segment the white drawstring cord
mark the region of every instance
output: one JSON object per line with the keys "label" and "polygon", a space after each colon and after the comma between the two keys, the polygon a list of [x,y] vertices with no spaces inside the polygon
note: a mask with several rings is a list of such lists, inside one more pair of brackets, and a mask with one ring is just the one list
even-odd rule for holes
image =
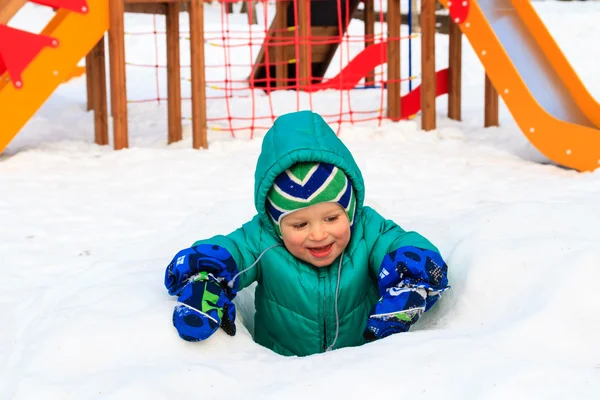
{"label": "white drawstring cord", "polygon": [[256,265],[264,254],[271,249],[275,247],[282,246],[282,244],[277,244],[268,248],[262,252],[252,265],[236,274],[227,284],[228,287],[233,288],[234,283],[238,276],[248,271]]}

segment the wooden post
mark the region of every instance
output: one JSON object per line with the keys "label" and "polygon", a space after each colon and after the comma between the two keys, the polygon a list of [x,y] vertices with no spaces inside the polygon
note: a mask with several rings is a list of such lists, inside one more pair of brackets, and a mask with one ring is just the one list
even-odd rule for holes
{"label": "wooden post", "polygon": [[98,43],[93,48],[86,58],[86,68],[88,60],[91,74],[88,78],[91,83],[91,103],[93,104],[94,114],[95,143],[101,145],[109,145],[108,126],[107,88],[106,77],[105,41],[103,36]]}
{"label": "wooden post", "polygon": [[109,44],[110,66],[111,96],[111,110],[113,118],[114,149],[128,148],[128,127],[126,81],[125,54],[124,31],[124,0],[109,0]]}
{"label": "wooden post", "polygon": [[[276,5],[276,28],[274,44],[276,46],[275,51],[275,58],[274,62],[276,66],[275,70],[276,72],[276,87],[284,87],[288,86],[288,70],[289,60],[287,58],[286,49],[289,47],[283,45],[287,38],[285,36],[287,20],[287,13],[289,2],[282,0],[277,0]],[[267,86],[270,87],[270,82],[267,82]],[[269,64],[264,67],[269,68]]]}
{"label": "wooden post", "polygon": [[499,103],[498,94],[492,83],[486,73],[485,78],[485,100],[484,123],[484,127],[499,126]]}
{"label": "wooden post", "polygon": [[179,3],[172,2],[167,4],[166,25],[167,59],[167,74],[168,96],[168,144],[182,140],[182,122],[181,97],[180,49]]}
{"label": "wooden post", "polygon": [[93,49],[85,58],[85,65],[86,83],[87,105],[87,111],[94,110],[93,97],[93,84],[94,86],[93,77],[93,64],[92,55]]}
{"label": "wooden post", "polygon": [[400,26],[401,22],[400,9],[400,0],[388,0],[387,21],[388,32],[387,49],[387,64],[388,68],[387,75],[387,111],[388,117],[394,121],[400,120],[401,116],[401,92],[400,69]]}
{"label": "wooden post", "polygon": [[311,48],[310,37],[311,27],[310,0],[297,0],[298,8],[298,22],[299,26],[297,28],[300,42],[299,47],[299,54],[296,55],[296,61],[300,71],[297,70],[297,79],[300,89],[311,84]]}
{"label": "wooden post", "polygon": [[412,13],[411,15],[412,31],[413,33],[417,33],[421,32],[419,13],[418,9],[419,1],[417,0],[409,0],[411,3],[411,9]]}
{"label": "wooden post", "polygon": [[449,70],[448,93],[448,118],[459,121],[462,119],[461,114],[461,94],[462,56],[462,33],[459,26],[449,19]]}
{"label": "wooden post", "polygon": [[0,25],[6,25],[11,19],[29,0],[0,0]]}
{"label": "wooden post", "polygon": [[206,92],[205,71],[204,48],[204,19],[203,12],[204,0],[190,0],[189,9],[191,68],[192,111],[192,128],[193,148],[208,148],[207,135],[206,106]]}
{"label": "wooden post", "polygon": [[[240,13],[246,13],[248,17],[248,24],[251,25],[257,25],[258,23],[257,19],[256,4],[256,0],[242,0],[242,6],[240,10]],[[250,7],[249,8],[248,3],[250,3]]]}
{"label": "wooden post", "polygon": [[[364,22],[365,26],[365,48],[375,43],[375,28],[375,21],[374,0],[364,0],[364,12],[365,18]],[[375,76],[373,70],[366,75],[365,80],[365,86],[374,86],[375,82]]]}
{"label": "wooden post", "polygon": [[435,0],[422,0],[421,17],[421,30],[422,34],[421,45],[421,66],[422,70],[421,74],[422,78],[421,91],[422,129],[426,131],[432,130],[436,128],[436,82],[435,59],[435,37],[436,29],[435,25],[436,21],[435,16]]}

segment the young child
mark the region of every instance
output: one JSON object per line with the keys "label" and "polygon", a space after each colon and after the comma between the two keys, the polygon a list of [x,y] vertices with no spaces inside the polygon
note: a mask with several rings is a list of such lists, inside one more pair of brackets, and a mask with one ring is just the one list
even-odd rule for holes
{"label": "young child", "polygon": [[165,282],[169,294],[179,296],[173,315],[173,323],[181,338],[190,341],[205,340],[220,327],[231,336],[235,334],[235,307],[232,302],[238,291],[257,281],[255,296],[255,341],[279,354],[304,356],[344,347],[355,346],[399,332],[406,332],[439,298],[448,287],[447,266],[436,248],[425,238],[414,232],[407,232],[369,207],[363,206],[364,186],[362,175],[350,152],[320,116],[307,110],[280,116],[265,136],[255,172],[254,198],[257,215],[234,232],[198,241],[190,248],[179,251],[166,269]]}

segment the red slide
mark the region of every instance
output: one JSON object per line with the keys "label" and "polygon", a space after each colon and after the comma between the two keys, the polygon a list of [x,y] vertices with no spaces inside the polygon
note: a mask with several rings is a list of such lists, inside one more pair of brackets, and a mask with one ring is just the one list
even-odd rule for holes
{"label": "red slide", "polygon": [[[326,80],[319,83],[313,84],[304,89],[306,92],[314,92],[327,89],[344,90],[351,90],[365,77],[378,66],[384,64],[387,60],[387,42],[381,42],[367,47],[347,64],[335,77]],[[406,119],[415,114],[420,110],[421,105],[420,86],[401,97],[401,118]],[[448,93],[448,69],[444,69],[436,72],[436,97]]]}

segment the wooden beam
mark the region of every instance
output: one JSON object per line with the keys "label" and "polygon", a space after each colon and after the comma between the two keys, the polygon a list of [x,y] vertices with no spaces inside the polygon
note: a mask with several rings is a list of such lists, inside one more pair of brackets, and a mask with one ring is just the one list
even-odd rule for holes
{"label": "wooden beam", "polygon": [[121,0],[123,1],[127,4],[151,4],[156,3],[160,4],[175,3],[187,3],[190,1],[188,0]]}
{"label": "wooden beam", "polygon": [[[242,5],[240,11],[240,13],[246,13],[247,15],[247,19],[248,25],[257,25],[258,23],[256,7],[256,0],[243,0]],[[250,2],[250,6],[249,8],[249,4]]]}
{"label": "wooden beam", "polygon": [[489,78],[487,74],[485,76],[485,96],[484,123],[484,127],[499,126],[499,96],[497,92]]}
{"label": "wooden beam", "polygon": [[400,120],[401,116],[401,97],[400,64],[400,0],[388,0],[387,25],[388,29],[387,70],[387,116],[394,121]]}
{"label": "wooden beam", "polygon": [[192,135],[194,148],[208,148],[207,133],[206,108],[206,90],[205,71],[204,48],[204,16],[203,12],[204,0],[190,0],[189,6],[191,62],[192,118]]}
{"label": "wooden beam", "polygon": [[167,15],[168,4],[178,4],[180,12],[189,12],[189,0],[161,0],[157,1],[151,0],[125,0],[125,13],[131,13],[150,14]]}
{"label": "wooden beam", "polygon": [[459,121],[462,119],[461,110],[462,65],[462,32],[457,24],[451,21],[449,27],[449,70],[448,93],[448,118]]}
{"label": "wooden beam", "polygon": [[182,140],[182,122],[181,99],[180,44],[179,3],[168,3],[168,9],[166,19],[167,63],[168,106],[168,143],[171,143]]}
{"label": "wooden beam", "polygon": [[435,58],[435,36],[436,32],[435,27],[435,0],[422,0],[421,5],[421,69],[422,67],[421,76],[422,81],[421,86],[421,105],[422,115],[421,119],[422,129],[426,131],[432,130],[436,128],[436,81]]}
{"label": "wooden beam", "polygon": [[111,111],[113,118],[113,132],[114,140],[113,144],[115,149],[122,149],[128,147],[128,119],[126,81],[125,54],[124,31],[124,0],[109,0],[109,47],[110,69],[111,93]]}
{"label": "wooden beam", "polygon": [[[448,33],[448,27],[449,19],[447,14],[436,14],[436,29],[438,33]],[[356,9],[354,12],[352,17],[357,20],[366,21],[366,15],[365,10],[361,9]],[[408,25],[408,14],[402,13],[401,16],[401,25]],[[387,20],[387,11],[379,11],[375,14],[378,16],[383,13],[383,21]],[[379,17],[377,17],[375,21],[379,21]],[[414,16],[418,13],[413,13]]]}
{"label": "wooden beam", "polygon": [[0,0],[0,24],[4,25],[8,23],[17,12],[26,4],[28,0]]}
{"label": "wooden beam", "polygon": [[167,3],[126,3],[125,8],[126,13],[150,14],[159,15],[167,15]]}
{"label": "wooden beam", "polygon": [[298,82],[300,90],[311,83],[311,72],[312,68],[310,34],[311,30],[310,11],[310,1],[306,0],[298,0],[298,20],[299,26],[296,28],[300,42],[299,45],[299,53],[296,57]]}
{"label": "wooden beam", "polygon": [[[275,41],[273,42],[275,46],[274,61],[276,65],[275,69],[276,73],[276,87],[284,87],[289,84],[288,79],[288,68],[290,59],[286,57],[286,46],[280,44],[285,40],[285,38],[287,19],[287,13],[289,2],[279,0],[276,2],[275,29]],[[270,86],[269,82],[267,82],[266,87]],[[269,68],[268,64],[265,68]]]}
{"label": "wooden beam", "polygon": [[103,36],[90,53],[88,57],[90,59],[91,73],[89,79],[92,88],[91,95],[94,113],[94,121],[95,143],[101,145],[109,145],[108,124],[107,89],[106,74],[105,40]]}
{"label": "wooden beam", "polygon": [[[375,19],[374,0],[364,0],[365,29],[365,48],[373,44],[375,40],[374,38],[375,32]],[[365,80],[365,86],[373,86],[375,83],[375,76],[373,70],[366,75]]]}
{"label": "wooden beam", "polygon": [[87,111],[93,110],[94,106],[93,101],[93,84],[94,86],[93,77],[93,60],[92,55],[93,49],[85,58],[85,66],[86,84],[87,106]]}

